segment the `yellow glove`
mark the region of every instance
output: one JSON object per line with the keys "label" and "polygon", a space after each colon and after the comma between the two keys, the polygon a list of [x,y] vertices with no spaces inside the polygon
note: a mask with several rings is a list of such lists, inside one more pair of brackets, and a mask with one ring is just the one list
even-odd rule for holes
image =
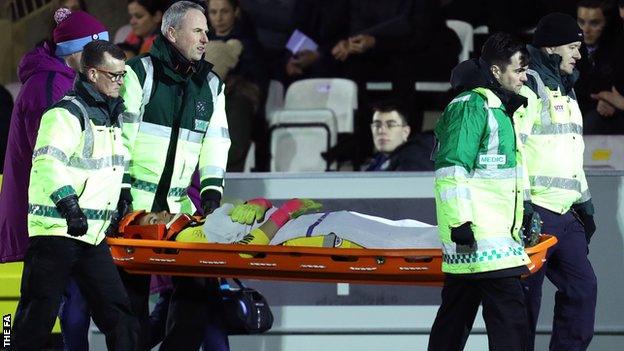
{"label": "yellow glove", "polygon": [[261,222],[264,220],[264,216],[267,210],[272,207],[271,202],[267,200],[262,198],[255,199],[249,200],[243,204],[238,205],[233,208],[230,214],[231,220],[235,222],[247,225],[253,225],[256,221]]}

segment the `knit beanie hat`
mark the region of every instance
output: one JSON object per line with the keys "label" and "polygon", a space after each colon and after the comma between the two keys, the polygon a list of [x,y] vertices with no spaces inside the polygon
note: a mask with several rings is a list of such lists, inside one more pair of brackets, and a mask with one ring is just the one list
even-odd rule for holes
{"label": "knit beanie hat", "polygon": [[533,45],[537,47],[554,47],[571,43],[578,41],[583,41],[583,33],[576,21],[573,17],[567,14],[559,13],[552,13],[545,16],[538,22],[533,39]]}
{"label": "knit beanie hat", "polygon": [[57,25],[53,32],[53,40],[56,45],[55,55],[61,57],[82,51],[84,46],[91,41],[96,40],[109,40],[109,36],[103,24],[86,12],[80,11],[71,12],[68,8],[59,8],[54,15],[54,19]]}

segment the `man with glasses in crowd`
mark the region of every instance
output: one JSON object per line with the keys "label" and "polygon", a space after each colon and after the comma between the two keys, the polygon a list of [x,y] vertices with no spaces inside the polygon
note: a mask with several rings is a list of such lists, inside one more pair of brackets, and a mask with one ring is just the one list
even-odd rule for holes
{"label": "man with glasses in crowd", "polygon": [[[422,145],[426,142],[424,138],[410,138],[410,133],[411,129],[404,114],[399,106],[390,101],[386,101],[378,104],[374,109],[374,113],[371,128],[374,146],[377,152],[373,157],[365,171],[420,171],[433,170],[433,162],[429,160],[431,149],[433,145],[433,139],[429,145]],[[426,151],[423,155],[423,150],[428,150]]]}
{"label": "man with glasses in crowd", "polygon": [[29,205],[28,225],[29,245],[25,255],[20,299],[16,314],[13,332],[15,350],[39,350],[43,348],[52,329],[61,301],[61,297],[71,277],[75,280],[91,311],[96,325],[105,334],[108,350],[134,350],[137,341],[138,323],[131,311],[129,300],[104,238],[121,188],[126,151],[121,138],[121,114],[125,109],[119,94],[125,72],[125,55],[118,47],[107,41],[97,40],[85,45],[81,60],[81,72],[74,84],[74,88],[59,102],[53,105],[42,117],[34,150],[28,195]]}

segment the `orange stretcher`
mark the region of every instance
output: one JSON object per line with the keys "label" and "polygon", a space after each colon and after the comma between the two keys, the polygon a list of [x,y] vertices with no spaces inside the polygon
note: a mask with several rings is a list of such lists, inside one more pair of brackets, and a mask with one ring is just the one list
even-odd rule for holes
{"label": "orange stretcher", "polygon": [[[115,264],[131,273],[177,275],[182,276],[231,277],[274,280],[395,284],[442,285],[444,276],[441,271],[442,257],[441,249],[351,249],[281,246],[228,244],[186,243],[162,240],[168,237],[166,227],[162,224],[145,226],[125,226],[124,238],[107,238]],[[545,261],[548,248],[556,244],[557,240],[554,236],[542,235],[538,244],[525,250],[532,260],[528,267],[531,272],[539,270]]]}

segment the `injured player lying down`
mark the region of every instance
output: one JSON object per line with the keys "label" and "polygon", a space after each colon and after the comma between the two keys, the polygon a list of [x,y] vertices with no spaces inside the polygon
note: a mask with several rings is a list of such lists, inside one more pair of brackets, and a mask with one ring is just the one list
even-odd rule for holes
{"label": "injured player lying down", "polygon": [[[186,223],[171,239],[181,242],[216,243],[232,243],[262,245],[269,244],[273,245],[376,249],[441,248],[437,227],[410,219],[394,221],[349,211],[321,212],[311,213],[320,209],[321,205],[311,200],[303,199],[290,199],[278,208],[273,207],[270,201],[263,199],[253,199],[239,205],[224,204],[204,219],[194,218]],[[164,212],[155,213],[131,214],[135,216],[132,223],[140,225],[166,224],[170,226],[178,220],[180,216]]]}

